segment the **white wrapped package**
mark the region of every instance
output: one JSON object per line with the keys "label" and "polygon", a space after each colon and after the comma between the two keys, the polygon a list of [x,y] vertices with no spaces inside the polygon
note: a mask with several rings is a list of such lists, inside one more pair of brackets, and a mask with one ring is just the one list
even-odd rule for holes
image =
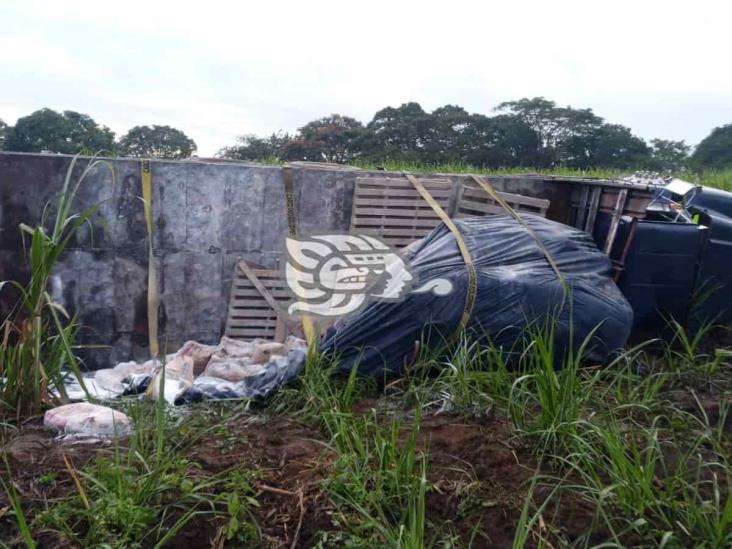
{"label": "white wrapped package", "polygon": [[103,436],[126,435],[130,434],[132,430],[128,416],[111,408],[86,402],[81,402],[61,406],[48,410],[44,416],[44,427],[68,434],[78,434]]}
{"label": "white wrapped package", "polygon": [[[168,403],[173,404],[177,396],[192,385],[194,378],[194,359],[190,356],[182,356],[178,355],[165,365],[165,376],[163,390],[163,397]],[[159,399],[160,379],[162,374],[163,368],[160,368],[158,372],[154,375],[147,389],[147,395],[153,400]]]}

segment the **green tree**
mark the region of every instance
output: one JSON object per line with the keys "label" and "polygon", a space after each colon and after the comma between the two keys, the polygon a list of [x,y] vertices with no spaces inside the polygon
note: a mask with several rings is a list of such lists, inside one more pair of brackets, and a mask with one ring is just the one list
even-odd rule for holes
{"label": "green tree", "polygon": [[364,128],[362,123],[353,118],[336,114],[331,115],[311,122],[300,128],[296,136],[288,141],[285,146],[285,155],[288,160],[322,161],[337,163],[345,163],[355,160],[361,152],[360,142],[363,136]]}
{"label": "green tree", "polygon": [[471,115],[463,108],[455,105],[446,105],[436,109],[426,117],[425,131],[423,137],[422,161],[431,164],[437,164],[461,161],[464,155],[465,133],[471,125],[472,119]]}
{"label": "green tree", "polygon": [[286,146],[292,139],[289,134],[274,133],[267,137],[261,137],[251,134],[244,135],[239,137],[235,145],[221,149],[218,154],[219,157],[232,160],[260,161],[275,160],[283,160],[285,157],[285,150]]}
{"label": "green tree", "polygon": [[471,117],[470,123],[463,132],[463,143],[461,147],[462,154],[461,161],[471,165],[495,168],[523,166],[538,166],[540,162],[538,154],[538,137],[534,130],[518,117],[514,115],[499,115],[491,117],[476,114]]}
{"label": "green tree", "polygon": [[196,150],[196,143],[182,131],[168,126],[152,125],[154,126],[136,126],[131,129],[119,140],[118,147],[120,155],[143,158],[180,159],[190,158]]}
{"label": "green tree", "polygon": [[409,162],[430,162],[429,156],[425,152],[425,146],[431,139],[433,130],[432,117],[422,109],[418,103],[410,102],[396,108],[388,107],[377,112],[366,127],[366,134],[362,142],[365,156],[375,161],[391,160]]}
{"label": "green tree", "polygon": [[7,124],[1,119],[0,120],[0,151],[4,150],[5,136],[7,132],[8,128]]}
{"label": "green tree", "polygon": [[700,169],[711,168],[715,169],[728,167],[732,167],[732,124],[728,124],[713,129],[709,136],[702,140],[697,147],[691,159],[694,166]]}
{"label": "green tree", "polygon": [[689,159],[690,146],[686,144],[683,140],[679,141],[658,139],[651,139],[651,155],[654,169],[665,171],[677,171],[686,167],[688,163]]}
{"label": "green tree", "polygon": [[603,125],[603,119],[593,113],[591,109],[574,109],[570,107],[557,107],[556,103],[541,97],[536,97],[531,99],[527,98],[502,103],[495,109],[515,115],[533,130],[536,134],[538,139],[537,160],[540,165],[550,166],[567,164],[568,156],[572,154],[568,149],[572,141],[572,147],[577,147],[577,140],[589,137]]}
{"label": "green tree", "polygon": [[615,124],[602,124],[601,126],[593,129],[584,134],[569,137],[566,143],[564,165],[571,167],[585,169],[593,167],[619,168],[623,169],[627,168],[648,167],[650,158],[650,149],[643,139],[633,135],[630,129],[624,126]]}
{"label": "green tree", "polygon": [[51,109],[45,108],[34,112],[27,116],[19,118],[14,127],[8,128],[5,138],[5,148],[10,151],[29,152],[36,152],[47,151],[58,153],[75,154],[81,151],[94,152],[113,150],[114,134],[107,126],[100,126],[88,115],[72,111],[57,112]]}

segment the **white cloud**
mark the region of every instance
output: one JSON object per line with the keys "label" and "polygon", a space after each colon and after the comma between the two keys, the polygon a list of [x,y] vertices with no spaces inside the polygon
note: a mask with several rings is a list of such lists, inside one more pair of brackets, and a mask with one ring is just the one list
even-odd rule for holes
{"label": "white cloud", "polygon": [[469,1],[271,2],[127,2],[123,8],[86,1],[50,2],[27,0],[0,7],[0,16],[10,30],[0,41],[0,117],[9,120],[43,106],[82,110],[121,133],[134,124],[162,123],[180,127],[198,141],[201,154],[211,154],[240,134],[292,130],[312,119],[337,111],[367,121],[379,108],[413,100],[430,109],[449,102],[485,114],[501,101],[539,94],[576,107],[591,107],[610,121],[628,125],[644,137],[666,137],[698,142],[715,125],[732,122],[732,74],[729,70],[728,28],[732,7],[725,2],[630,1],[480,2]]}

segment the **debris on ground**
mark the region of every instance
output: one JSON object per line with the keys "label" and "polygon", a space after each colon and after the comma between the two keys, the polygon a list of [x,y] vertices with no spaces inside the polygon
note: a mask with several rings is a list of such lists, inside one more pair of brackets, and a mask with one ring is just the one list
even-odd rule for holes
{"label": "debris on ground", "polygon": [[169,404],[173,404],[178,396],[192,386],[194,379],[194,360],[190,355],[175,355],[170,362],[166,362],[165,366],[157,369],[148,385],[146,394],[153,400],[157,400],[160,396],[161,380],[163,384],[163,397]]}
{"label": "debris on ground", "polygon": [[96,391],[103,390],[115,395],[120,394],[125,390],[126,382],[131,376],[138,375],[150,375],[154,370],[160,366],[160,362],[155,360],[151,360],[140,364],[133,361],[120,363],[112,368],[99,370],[95,372],[93,379]]}
{"label": "debris on ground", "polygon": [[[284,383],[298,375],[304,366],[307,347],[305,340],[289,335],[284,343],[280,343],[257,339],[248,342],[227,337],[223,337],[218,345],[207,345],[188,340],[176,353],[167,355],[165,365],[155,359],[143,363],[129,362],[118,363],[115,367],[85,374],[82,379],[89,396],[104,400],[121,395],[144,394],[152,400],[159,399],[161,377],[164,373],[163,397],[169,404],[200,401],[204,399],[261,398],[272,393]],[[66,392],[70,400],[84,400],[88,394],[74,376],[68,375],[66,383]]]}
{"label": "debris on ground", "polygon": [[105,436],[124,435],[130,434],[132,429],[128,416],[111,408],[86,402],[63,405],[49,410],[44,414],[44,426],[49,429],[53,429],[64,434],[73,434]]}
{"label": "debris on ground", "polygon": [[199,343],[195,341],[187,341],[174,356],[190,356],[193,361],[193,375],[196,376],[200,375],[206,367],[212,355],[219,347],[215,345],[207,345]]}

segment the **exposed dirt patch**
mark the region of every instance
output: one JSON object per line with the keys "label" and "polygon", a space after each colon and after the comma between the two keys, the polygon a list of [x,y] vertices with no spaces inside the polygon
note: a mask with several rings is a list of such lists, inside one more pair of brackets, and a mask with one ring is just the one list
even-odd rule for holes
{"label": "exposed dirt patch", "polygon": [[473,547],[511,547],[525,492],[525,481],[534,471],[521,451],[512,444],[510,423],[502,418],[480,423],[466,423],[462,418],[447,416],[428,416],[423,419],[419,441],[427,447],[429,454],[429,479],[435,488],[427,495],[427,515],[432,522],[443,529],[453,527],[465,543],[473,537]]}
{"label": "exposed dirt patch", "polygon": [[[201,475],[214,475],[233,468],[245,471],[258,471],[252,482],[259,505],[253,513],[267,547],[312,547],[321,532],[332,528],[331,515],[335,507],[322,488],[322,480],[329,474],[335,456],[322,433],[316,429],[289,419],[278,417],[263,421],[257,417],[239,416],[214,429],[187,451],[187,457],[201,468]],[[473,423],[452,415],[432,415],[422,417],[418,445],[429,452],[428,479],[432,487],[427,496],[427,519],[433,525],[427,536],[444,536],[446,532],[459,536],[463,543],[473,539],[473,547],[511,547],[526,490],[526,481],[534,471],[528,454],[513,441],[510,422],[501,417]],[[64,465],[64,453],[78,468],[106,448],[95,445],[68,444],[54,440],[54,435],[30,424],[6,443],[13,478],[26,506],[39,507],[42,501],[65,496],[74,491],[73,483]],[[224,522],[209,519],[193,519],[168,547],[209,547]],[[0,521],[0,534],[6,541],[14,538],[12,522],[5,516]],[[0,494],[0,507],[7,505],[5,494]],[[41,546],[52,547],[55,543],[42,541]]]}
{"label": "exposed dirt patch", "polygon": [[254,513],[263,535],[271,546],[291,546],[297,535],[298,546],[307,547],[311,545],[319,531],[329,527],[330,521],[328,516],[331,506],[320,487],[320,482],[327,476],[333,456],[321,434],[317,430],[284,418],[274,418],[264,423],[248,418],[241,418],[226,424],[226,437],[214,437],[203,440],[190,451],[189,456],[206,470],[214,473],[234,467],[260,471],[260,477],[255,483],[260,506]]}

